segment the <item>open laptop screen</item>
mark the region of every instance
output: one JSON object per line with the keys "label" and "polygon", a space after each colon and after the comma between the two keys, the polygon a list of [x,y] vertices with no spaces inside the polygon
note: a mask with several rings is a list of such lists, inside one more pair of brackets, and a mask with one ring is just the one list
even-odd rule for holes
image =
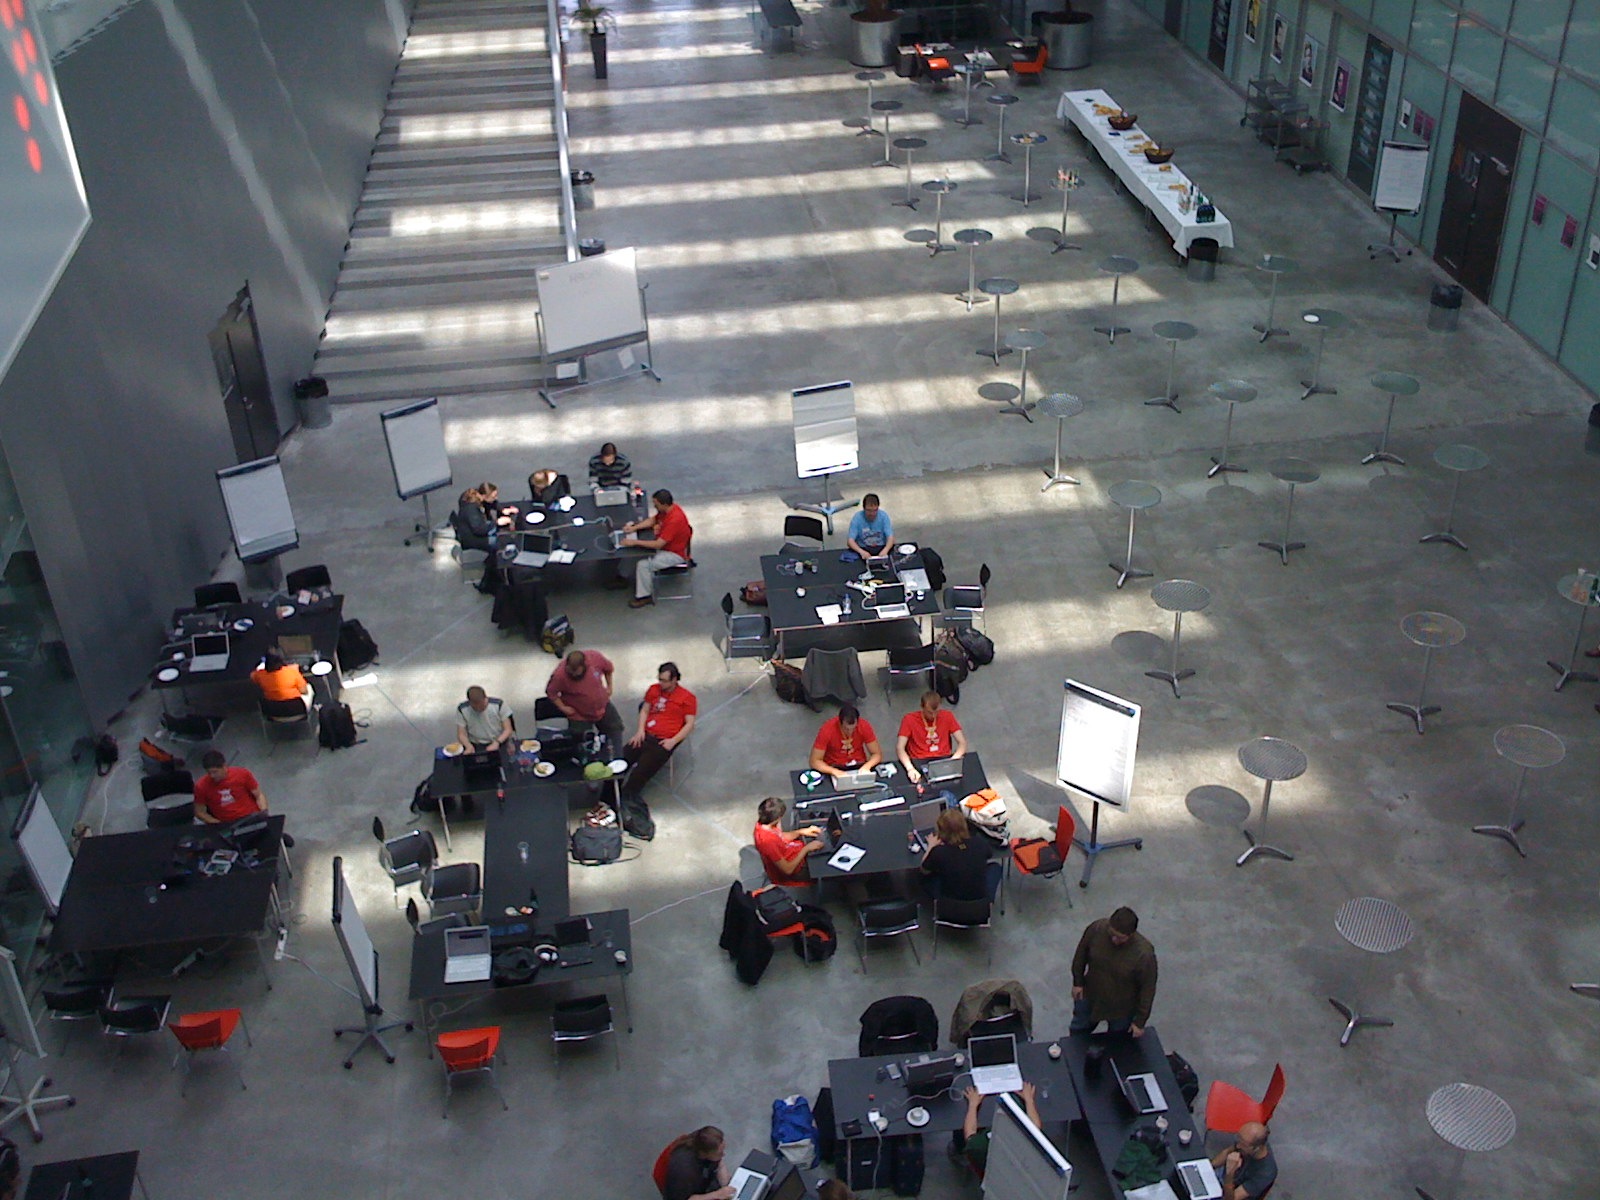
{"label": "open laptop screen", "polygon": [[906,604],[906,591],[903,584],[882,584],[873,592],[873,601],[874,607],[886,607]]}

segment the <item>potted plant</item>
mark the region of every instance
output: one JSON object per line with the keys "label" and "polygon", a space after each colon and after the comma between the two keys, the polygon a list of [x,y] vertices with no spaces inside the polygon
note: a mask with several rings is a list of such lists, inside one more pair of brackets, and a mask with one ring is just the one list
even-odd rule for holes
{"label": "potted plant", "polygon": [[607,43],[608,33],[617,31],[618,26],[615,18],[608,7],[582,0],[565,20],[566,30],[569,34],[574,28],[587,27],[590,44],[595,79],[607,79]]}
{"label": "potted plant", "polygon": [[1034,17],[1040,38],[1048,48],[1047,69],[1070,70],[1088,67],[1090,60],[1093,14],[1074,8],[1073,0],[1063,0],[1060,11],[1035,13]]}
{"label": "potted plant", "polygon": [[850,14],[853,36],[850,59],[853,64],[864,67],[884,67],[893,65],[898,49],[900,12],[889,8],[889,0],[864,0],[864,7]]}

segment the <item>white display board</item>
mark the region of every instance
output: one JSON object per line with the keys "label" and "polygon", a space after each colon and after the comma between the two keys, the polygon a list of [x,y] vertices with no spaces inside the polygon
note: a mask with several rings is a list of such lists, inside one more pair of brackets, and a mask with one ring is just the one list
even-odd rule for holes
{"label": "white display board", "polygon": [[1422,208],[1428,169],[1429,150],[1427,146],[1388,141],[1383,143],[1373,198],[1374,207],[1380,211],[1402,213],[1415,213]]}
{"label": "white display board", "polygon": [[268,558],[298,546],[298,534],[279,459],[272,456],[215,472],[229,519],[238,556],[243,563]]}
{"label": "white display board", "polygon": [[0,1035],[16,1049],[40,1060],[46,1056],[27,998],[17,974],[14,952],[0,945]]}
{"label": "white display board", "polygon": [[1132,788],[1141,710],[1141,706],[1070,679],[1065,680],[1058,750],[1057,781],[1099,802],[1126,811]]}
{"label": "white display board", "polygon": [[623,248],[594,256],[541,268],[535,274],[544,340],[543,352],[546,359],[570,357],[591,347],[645,337],[648,328],[637,273],[635,248]]}
{"label": "white display board", "polygon": [[436,398],[421,401],[380,413],[397,494],[402,501],[452,485],[453,477],[445,442],[441,411]]}
{"label": "white display board", "polygon": [[1073,1171],[1068,1161],[1043,1133],[1027,1119],[1025,1111],[1011,1094],[1003,1094],[997,1098],[991,1129],[983,1186],[984,1200],[1067,1200]]}
{"label": "white display board", "polygon": [[12,828],[12,835],[30,875],[44,898],[49,914],[53,917],[58,911],[73,864],[70,848],[44,798],[40,786],[35,782]]}
{"label": "white display board", "polygon": [[839,381],[795,390],[791,393],[797,469],[800,478],[812,478],[858,469],[859,450],[852,381]]}
{"label": "white display board", "polygon": [[334,928],[352,974],[362,991],[362,1005],[368,1009],[377,1005],[379,992],[378,957],[354,900],[349,893],[342,869],[342,858],[336,856],[333,861],[333,900],[332,917]]}

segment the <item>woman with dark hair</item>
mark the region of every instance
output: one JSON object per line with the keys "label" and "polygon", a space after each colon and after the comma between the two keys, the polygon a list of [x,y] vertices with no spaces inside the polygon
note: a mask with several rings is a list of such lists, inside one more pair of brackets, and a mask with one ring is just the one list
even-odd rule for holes
{"label": "woman with dark hair", "polygon": [[785,834],[780,825],[787,810],[786,802],[776,797],[767,797],[758,806],[758,818],[752,839],[771,883],[787,886],[808,886],[807,857],[810,849],[819,844],[820,828],[811,825]]}
{"label": "woman with dark hair", "polygon": [[661,1190],[663,1200],[731,1200],[734,1191],[728,1184],[730,1173],[724,1162],[725,1140],[723,1132],[718,1127],[707,1125],[676,1139],[669,1148]]}
{"label": "woman with dark hair", "polygon": [[632,471],[629,459],[618,451],[616,444],[608,441],[602,445],[598,453],[589,458],[588,472],[592,481],[601,486],[614,486],[630,478]]}
{"label": "woman with dark hair", "polygon": [[271,701],[301,700],[309,709],[311,702],[311,690],[298,665],[288,662],[279,647],[272,647],[265,652],[263,665],[252,672],[251,679],[258,687],[264,699]]}
{"label": "woman with dark hair", "polygon": [[946,808],[938,817],[931,845],[921,864],[921,876],[925,890],[934,898],[974,901],[989,898],[988,877],[989,851],[980,839],[972,836],[966,816],[960,808]]}
{"label": "woman with dark hair", "polygon": [[499,529],[512,523],[516,510],[511,508],[502,509],[499,503],[497,486],[489,481],[464,490],[459,499],[454,524],[459,545],[463,549],[480,550],[486,553],[483,576],[476,588],[481,592],[492,593],[497,568],[496,548]]}

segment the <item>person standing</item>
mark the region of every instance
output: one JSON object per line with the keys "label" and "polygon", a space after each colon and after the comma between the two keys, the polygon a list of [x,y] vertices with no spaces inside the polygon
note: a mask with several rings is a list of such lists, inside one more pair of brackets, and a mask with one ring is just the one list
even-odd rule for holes
{"label": "person standing", "polygon": [[889,514],[881,508],[881,502],[877,493],[868,493],[863,496],[861,510],[852,517],[847,536],[847,542],[850,549],[864,558],[888,555],[895,543],[892,524]]}
{"label": "person standing", "polygon": [[226,756],[220,751],[213,749],[203,755],[201,761],[204,773],[194,786],[195,816],[200,823],[215,824],[231,822],[259,813],[269,813],[267,800],[256,777],[248,769],[228,766]]}
{"label": "person standing", "polygon": [[839,776],[847,772],[874,768],[882,759],[881,749],[874,729],[853,704],[846,703],[841,705],[837,715],[825,721],[819,729],[811,751],[808,765],[811,769],[830,776]]}
{"label": "person standing", "polygon": [[489,696],[482,687],[474,685],[467,690],[465,702],[457,706],[458,722],[456,734],[458,742],[472,747],[475,751],[500,750],[514,735],[512,710],[502,699]]}
{"label": "person standing", "polygon": [[668,761],[672,754],[692,733],[697,716],[697,701],[694,694],[680,684],[680,673],[676,664],[669,661],[658,666],[657,681],[647,691],[639,709],[636,731],[624,746],[623,757],[631,766],[621,785],[622,797],[640,798],[645,786]]}
{"label": "person standing", "polygon": [[1275,1183],[1278,1171],[1273,1154],[1268,1143],[1269,1131],[1266,1125],[1258,1122],[1246,1122],[1239,1127],[1233,1144],[1218,1152],[1210,1161],[1222,1177],[1222,1200],[1259,1200]]}
{"label": "person standing", "polygon": [[897,755],[912,783],[919,783],[922,777],[916,763],[951,757],[963,757],[967,748],[966,736],[954,715],[942,707],[942,699],[936,691],[923,692],[918,710],[903,716],[897,735]]}
{"label": "person standing", "polygon": [[639,560],[635,568],[635,596],[629,607],[638,608],[654,605],[652,573],[665,568],[689,564],[693,530],[683,509],[675,503],[671,492],[663,488],[652,493],[653,513],[644,519],[625,523],[622,530],[626,533],[652,533],[653,537],[629,537],[622,540],[622,547],[646,548],[654,551],[651,555]]}
{"label": "person standing", "polygon": [[583,732],[592,727],[598,729],[607,742],[606,757],[611,757],[624,733],[623,723],[612,700],[614,669],[612,661],[598,651],[573,649],[553,671],[547,684],[546,695],[568,720],[574,731]]}
{"label": "person standing", "polygon": [[1074,1034],[1091,1033],[1103,1020],[1111,1033],[1128,1031],[1135,1037],[1141,1037],[1148,1022],[1156,991],[1158,971],[1157,957],[1149,940],[1137,932],[1139,920],[1133,909],[1123,905],[1106,918],[1095,920],[1084,930],[1072,961],[1072,997],[1075,1005],[1069,1031]]}

